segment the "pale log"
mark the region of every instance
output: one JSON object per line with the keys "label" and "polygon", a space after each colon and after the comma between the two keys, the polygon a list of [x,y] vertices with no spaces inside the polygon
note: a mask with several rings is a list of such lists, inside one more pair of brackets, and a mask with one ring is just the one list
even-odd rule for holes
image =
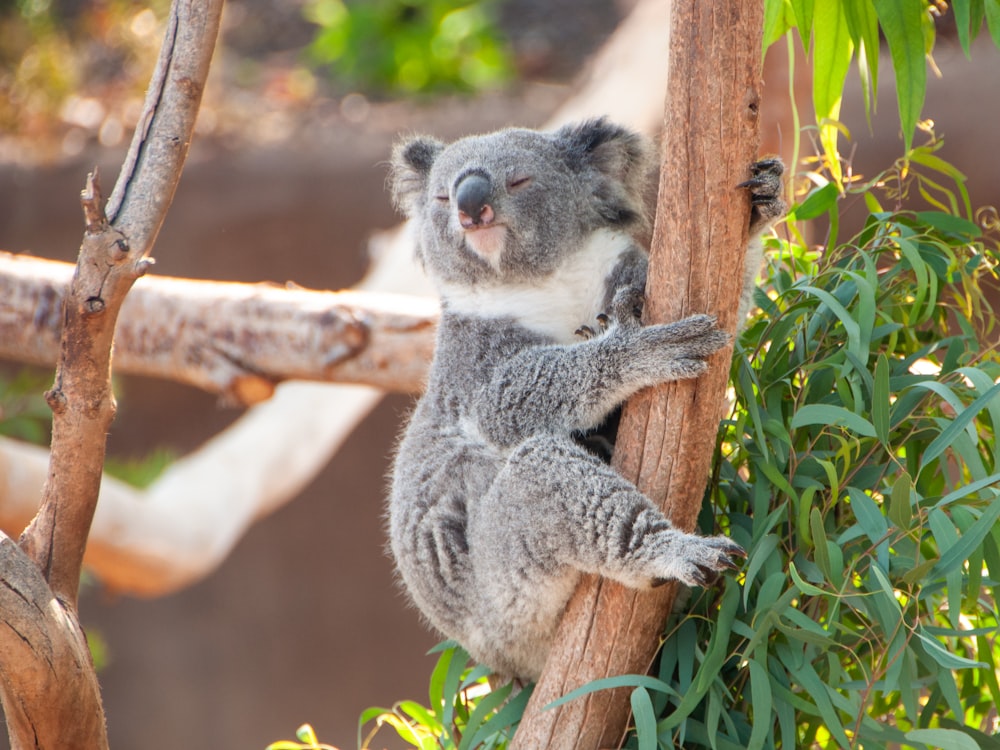
{"label": "pale log", "polygon": [[[423,297],[367,291],[324,292],[269,284],[245,284],[148,276],[139,280],[122,305],[115,335],[114,362],[115,372],[167,378],[222,395],[227,401],[250,405],[268,398],[278,382],[295,379],[364,384],[388,391],[414,393],[420,391],[433,350],[438,305]],[[0,252],[0,357],[40,365],[55,365],[58,356],[63,303],[74,269],[71,264]]]}

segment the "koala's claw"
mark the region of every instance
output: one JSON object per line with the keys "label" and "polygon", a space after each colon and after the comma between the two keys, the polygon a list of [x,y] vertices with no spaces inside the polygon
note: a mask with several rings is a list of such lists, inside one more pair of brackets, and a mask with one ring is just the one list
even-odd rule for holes
{"label": "koala's claw", "polygon": [[761,160],[751,165],[752,178],[741,183],[736,187],[749,189],[751,197],[751,208],[750,229],[752,235],[762,231],[771,223],[785,214],[788,208],[782,196],[784,166],[782,161],[776,157]]}
{"label": "koala's claw", "polygon": [[575,330],[574,334],[586,340],[593,338],[602,333],[607,329],[611,321],[608,315],[604,313],[599,313],[596,318],[598,324],[597,329],[589,325],[582,325]]}
{"label": "koala's claw", "polygon": [[726,570],[738,570],[740,566],[737,560],[744,560],[747,556],[746,551],[740,546],[727,537],[721,536],[700,539],[700,549],[693,551],[688,561],[690,566],[680,578],[685,584],[705,587],[714,584],[719,578],[721,573]]}

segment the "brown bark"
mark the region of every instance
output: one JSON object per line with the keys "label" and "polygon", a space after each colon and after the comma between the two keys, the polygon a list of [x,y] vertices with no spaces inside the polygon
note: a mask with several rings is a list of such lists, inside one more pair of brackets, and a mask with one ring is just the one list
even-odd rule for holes
{"label": "brown bark", "polygon": [[[123,303],[115,335],[115,372],[168,378],[220,394],[230,402],[254,404],[270,396],[275,384],[290,378],[364,384],[390,391],[415,393],[421,390],[433,349],[438,305],[430,299],[365,291],[325,292],[263,284],[241,284],[147,276],[136,285]],[[0,321],[0,357],[50,366],[57,362],[62,324],[61,309],[74,267],[69,264],[0,252],[0,298],[5,299],[5,314]]]}
{"label": "brown bark", "polygon": [[81,198],[86,225],[78,262],[63,308],[63,330],[55,383],[46,396],[54,414],[50,469],[38,514],[20,538],[21,551],[12,550],[7,539],[0,563],[0,587],[16,606],[0,608],[0,653],[5,657],[0,690],[12,748],[107,748],[102,708],[93,669],[75,611],[84,549],[97,501],[103,465],[106,434],[115,411],[110,385],[110,355],[116,319],[126,293],[152,262],[147,256],[170,204],[186,154],[218,29],[222,1],[175,0],[170,12],[165,39],[148,94],[141,123],[105,215],[97,175],[89,176]]}
{"label": "brown bark", "polygon": [[[735,186],[749,177],[748,168],[757,155],[762,23],[762,4],[757,0],[735,0],[725,3],[674,0],[670,30],[671,47],[660,184],[645,311],[646,322],[665,322],[696,313],[715,313],[724,329],[735,333],[749,214],[749,199]],[[597,678],[648,671],[674,599],[675,586],[651,591],[629,590],[611,581],[589,578],[582,583],[567,608],[556,643],[512,745],[523,750],[620,747],[629,715],[628,690],[602,691],[549,710],[543,710],[553,700]],[[709,372],[695,381],[682,381],[640,393],[628,403],[620,428],[615,462],[618,470],[660,505],[678,528],[693,530],[701,505],[719,423],[724,409],[729,350],[714,357]]]}

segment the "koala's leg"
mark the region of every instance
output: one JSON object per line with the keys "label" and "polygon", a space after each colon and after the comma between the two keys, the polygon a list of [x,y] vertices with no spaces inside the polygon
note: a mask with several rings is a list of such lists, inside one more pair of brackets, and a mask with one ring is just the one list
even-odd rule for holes
{"label": "koala's leg", "polygon": [[689,585],[710,585],[722,570],[735,568],[734,558],[746,556],[741,547],[725,536],[703,537],[678,531],[636,487],[566,437],[540,436],[529,438],[516,448],[486,496],[477,501],[469,517],[470,549],[478,585],[491,587],[505,610],[517,609],[519,600],[545,590],[547,581],[561,581],[568,569],[597,573],[637,588],[651,587],[675,578]]}

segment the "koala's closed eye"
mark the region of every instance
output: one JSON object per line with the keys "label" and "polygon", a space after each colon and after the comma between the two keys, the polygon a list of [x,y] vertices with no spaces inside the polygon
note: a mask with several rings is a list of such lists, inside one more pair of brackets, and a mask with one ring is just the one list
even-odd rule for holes
{"label": "koala's closed eye", "polygon": [[519,176],[513,178],[508,181],[507,186],[508,190],[512,192],[528,186],[532,181],[532,176]]}

